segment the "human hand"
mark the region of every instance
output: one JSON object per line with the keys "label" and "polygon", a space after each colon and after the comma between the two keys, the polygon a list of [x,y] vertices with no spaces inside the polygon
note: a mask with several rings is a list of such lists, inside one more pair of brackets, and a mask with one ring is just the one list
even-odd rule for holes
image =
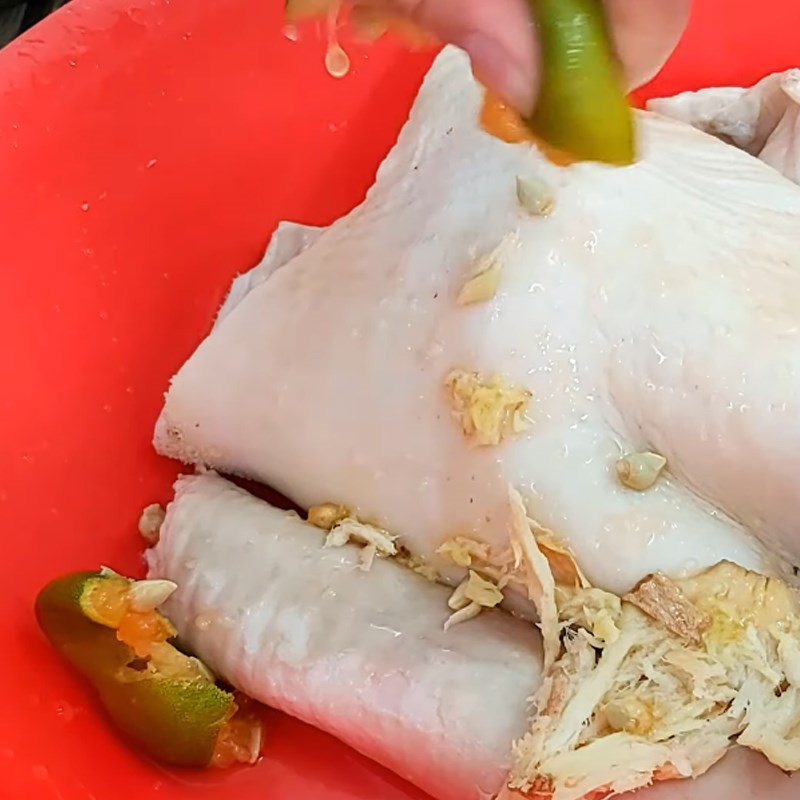
{"label": "human hand", "polygon": [[[533,108],[538,90],[538,50],[535,36],[531,35],[531,17],[527,0],[355,0],[356,5],[367,5],[399,12],[444,40],[462,47],[471,57],[476,74],[488,87],[526,114]],[[615,43],[631,89],[654,77],[677,44],[688,20],[691,0],[605,0]]]}

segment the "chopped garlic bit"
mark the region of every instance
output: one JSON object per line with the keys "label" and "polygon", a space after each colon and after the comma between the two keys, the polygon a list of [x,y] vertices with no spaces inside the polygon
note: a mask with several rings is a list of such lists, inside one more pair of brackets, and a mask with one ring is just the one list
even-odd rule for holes
{"label": "chopped garlic bit", "polygon": [[619,626],[622,609],[622,601],[616,596],[595,588],[577,588],[558,586],[556,593],[557,605],[563,628],[580,627],[591,633],[593,646],[601,647],[615,642],[620,636]]}
{"label": "chopped garlic bit", "polygon": [[525,580],[518,572],[514,563],[514,555],[512,549],[508,547],[501,550],[495,550],[486,543],[464,536],[457,536],[443,543],[436,552],[451,561],[457,566],[466,568],[473,567],[481,573],[491,579],[501,590],[511,583],[524,586]]}
{"label": "chopped garlic bit", "polygon": [[395,543],[397,537],[384,530],[351,518],[346,518],[336,523],[326,538],[324,547],[340,547],[352,541],[365,545],[373,545],[376,549],[376,554],[381,557],[397,555],[397,547]]}
{"label": "chopped garlic bit", "polygon": [[485,579],[473,570],[470,570],[465,591],[465,595],[467,599],[480,605],[485,608],[491,608],[496,606],[503,601],[502,591],[495,584],[490,581]]}
{"label": "chopped garlic bit", "polygon": [[[605,796],[634,790],[657,780],[700,776],[737,743],[759,751],[784,771],[800,770],[800,597],[787,583],[723,562],[693,577],[674,581],[660,574],[646,578],[625,599],[589,586],[557,585],[546,559],[518,493],[511,489],[515,549],[529,580],[529,591],[541,613],[547,668],[545,679],[533,700],[534,712],[527,732],[514,746],[514,762],[508,787],[529,796],[538,792],[560,800],[575,800],[598,793]],[[551,605],[554,601],[557,611],[556,659],[549,658],[546,648],[553,647]]]}
{"label": "chopped garlic bit", "polygon": [[324,542],[324,547],[327,548],[344,547],[350,540],[350,534],[346,527],[339,527],[337,523],[337,526],[330,530]]}
{"label": "chopped garlic bit", "polygon": [[[438,547],[436,552],[460,567],[475,567],[499,584],[505,585],[512,580],[522,582],[519,577],[513,574],[513,551],[495,553],[487,543],[463,536],[456,536],[446,541]],[[580,587],[588,587],[589,583],[578,565],[574,556],[566,544],[552,531],[531,520],[534,533],[539,548],[547,559],[557,585]]]}
{"label": "chopped garlic bit", "polygon": [[524,431],[529,425],[524,413],[532,393],[521,386],[505,382],[501,376],[485,377],[476,372],[468,372],[458,369],[451,372],[445,380],[453,416],[458,420],[465,436],[480,446],[497,445],[506,437]]}
{"label": "chopped garlic bit", "polygon": [[493,251],[479,260],[471,278],[464,284],[457,298],[457,304],[461,306],[487,301],[493,299],[497,291],[505,257],[509,249],[516,241],[516,235],[507,235]]}
{"label": "chopped garlic bit", "polygon": [[482,609],[481,604],[472,602],[461,609],[453,613],[446,621],[444,625],[444,630],[447,631],[452,627],[463,622],[473,619],[481,613]]}
{"label": "chopped garlic bit", "polygon": [[201,661],[194,657],[185,655],[167,642],[153,642],[150,646],[150,654],[145,666],[146,671],[152,675],[157,675],[162,678],[197,679],[215,683],[216,679],[210,669]]}
{"label": "chopped garlic bit", "polygon": [[461,536],[457,536],[444,542],[437,550],[436,552],[452,561],[456,565],[462,567],[469,567],[473,565],[473,560],[482,561],[486,562],[489,558],[489,545],[470,538]]}
{"label": "chopped garlic bit", "polygon": [[264,724],[255,724],[250,726],[250,735],[248,743],[248,757],[246,763],[250,765],[255,765],[259,760],[261,756],[263,745],[263,734]]}
{"label": "chopped garlic bit", "polygon": [[131,609],[137,612],[146,612],[154,610],[165,602],[177,590],[177,584],[168,580],[156,579],[158,580],[148,580],[136,581],[131,584],[128,595]]}
{"label": "chopped garlic bit", "polygon": [[463,580],[453,592],[448,601],[448,605],[451,610],[457,611],[467,606],[470,602],[466,596],[466,590],[469,580],[468,578]]}
{"label": "chopped garlic bit", "polygon": [[650,452],[627,454],[617,461],[615,467],[619,481],[626,487],[639,491],[647,490],[653,486],[666,466],[667,460],[663,456]]}
{"label": "chopped garlic bit", "polygon": [[160,504],[155,503],[148,506],[142,511],[138,524],[138,529],[140,534],[150,545],[154,545],[158,543],[161,527],[165,519],[166,513],[164,509]]}
{"label": "chopped garlic bit", "polygon": [[574,555],[566,544],[552,531],[539,525],[535,520],[531,520],[534,530],[534,534],[539,548],[548,562],[555,581],[558,586],[589,587],[589,582],[578,565]]}
{"label": "chopped garlic bit", "polygon": [[[448,605],[455,613],[451,615],[444,628],[449,629],[453,625],[474,617],[482,608],[493,608],[503,601],[503,594],[496,584],[482,577],[474,570],[470,570],[469,575],[454,591],[448,601]],[[478,612],[472,610],[466,616],[462,613],[466,608],[478,607]]]}
{"label": "chopped garlic bit", "polygon": [[307,518],[308,522],[318,528],[329,531],[338,523],[351,516],[349,510],[344,506],[333,503],[325,503],[323,504],[309,508]]}
{"label": "chopped garlic bit", "polygon": [[102,564],[99,571],[100,577],[111,578],[118,578],[118,579],[130,581],[130,579],[125,577],[109,567]]}
{"label": "chopped garlic bit", "polygon": [[554,198],[547,184],[540,179],[528,176],[519,176],[516,181],[516,193],[519,204],[530,216],[548,216],[552,211],[555,204]]}
{"label": "chopped garlic bit", "polygon": [[449,603],[450,609],[459,610],[471,602],[477,603],[484,608],[493,608],[503,601],[503,595],[497,585],[490,581],[485,579],[473,570],[470,570],[469,575],[456,589],[450,599]]}
{"label": "chopped garlic bit", "polygon": [[399,545],[397,554],[395,558],[396,561],[412,571],[424,577],[431,582],[438,582],[440,575],[434,567],[427,563],[425,559],[418,556],[413,556],[403,547]]}
{"label": "chopped garlic bit", "polygon": [[377,548],[374,544],[364,545],[360,552],[359,559],[359,569],[366,572],[370,571],[375,558],[377,554]]}
{"label": "chopped garlic bit", "polygon": [[476,274],[465,283],[461,289],[457,298],[457,305],[462,306],[489,301],[495,297],[499,286],[501,271],[501,264],[494,263]]}
{"label": "chopped garlic bit", "polygon": [[627,697],[627,698],[615,700],[611,702],[602,709],[606,723],[611,730],[617,732],[622,731],[633,734],[645,736],[652,730],[654,723],[654,715],[653,708],[635,697]]}

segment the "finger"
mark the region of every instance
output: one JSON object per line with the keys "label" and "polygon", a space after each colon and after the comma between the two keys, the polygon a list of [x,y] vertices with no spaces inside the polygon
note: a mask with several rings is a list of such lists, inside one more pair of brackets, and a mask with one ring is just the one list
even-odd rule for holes
{"label": "finger", "polygon": [[[524,112],[533,108],[539,85],[539,52],[532,25],[528,1],[522,0],[382,0],[382,4],[392,6],[442,38],[463,48],[470,54],[476,75],[495,92]],[[663,65],[676,46],[688,22],[691,0],[606,0],[614,39],[631,88],[635,88],[653,77]]]}
{"label": "finger", "polygon": [[653,78],[663,66],[676,47],[689,21],[691,0],[605,0],[616,48],[624,67],[630,88],[636,88]]}
{"label": "finger", "polygon": [[415,22],[432,31],[444,40],[460,46],[470,54],[476,76],[494,91],[520,109],[532,109],[538,86],[538,55],[532,22],[526,0],[395,0],[390,4],[412,18]]}

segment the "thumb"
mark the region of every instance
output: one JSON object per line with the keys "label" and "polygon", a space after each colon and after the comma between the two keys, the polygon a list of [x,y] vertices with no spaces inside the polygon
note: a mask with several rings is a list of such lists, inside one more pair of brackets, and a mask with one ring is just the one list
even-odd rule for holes
{"label": "thumb", "polygon": [[689,20],[691,9],[691,0],[605,0],[616,48],[624,67],[630,88],[637,88],[653,78],[665,64],[683,35]]}

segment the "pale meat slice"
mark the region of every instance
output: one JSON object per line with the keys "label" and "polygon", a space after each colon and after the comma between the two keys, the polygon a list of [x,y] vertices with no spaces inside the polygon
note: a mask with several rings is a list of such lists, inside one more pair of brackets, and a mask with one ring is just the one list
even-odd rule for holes
{"label": "pale meat slice", "polygon": [[[482,96],[461,53],[446,50],[428,77],[397,145],[381,168],[365,203],[321,234],[311,246],[248,293],[207,338],[173,380],[156,432],[156,446],[165,454],[258,479],[280,490],[304,507],[332,501],[396,534],[412,553],[428,557],[456,583],[464,576],[434,554],[444,540],[462,534],[502,547],[508,542],[507,484],[519,487],[531,518],[569,544],[592,583],[623,594],[645,575],[659,570],[674,578],[725,559],[768,573],[773,568],[741,522],[786,556],[797,554],[800,500],[795,477],[800,466],[800,250],[800,190],[747,154],[680,123],[645,114],[640,117],[642,162],[622,170],[588,164],[558,169],[525,145],[507,145],[485,134],[476,123]],[[453,415],[444,382],[454,369],[497,375],[532,392],[525,427],[494,446],[475,446]],[[493,300],[459,307],[457,297],[479,262],[509,237],[497,293]],[[636,492],[619,484],[613,465],[625,453],[646,451],[666,456],[668,469],[648,491]],[[531,216],[518,205],[517,178],[541,180],[553,193],[553,210],[546,216]]]}
{"label": "pale meat slice", "polygon": [[511,744],[525,731],[529,698],[541,683],[541,640],[534,626],[496,610],[484,610],[478,618],[445,631],[450,592],[388,559],[375,559],[367,573],[360,568],[360,548],[354,545],[325,549],[325,533],[289,513],[279,511],[214,474],[180,478],[156,546],[147,553],[150,577],[170,577],[179,587],[164,607],[185,642],[216,672],[248,695],[327,731],[442,800],[480,800],[500,790],[511,763]]}
{"label": "pale meat slice", "polygon": [[785,72],[771,74],[751,88],[721,87],[704,89],[694,92],[686,92],[673,97],[654,99],[648,103],[648,109],[683,121],[732,143],[759,158],[796,183],[800,183],[800,69],[792,69]]}

